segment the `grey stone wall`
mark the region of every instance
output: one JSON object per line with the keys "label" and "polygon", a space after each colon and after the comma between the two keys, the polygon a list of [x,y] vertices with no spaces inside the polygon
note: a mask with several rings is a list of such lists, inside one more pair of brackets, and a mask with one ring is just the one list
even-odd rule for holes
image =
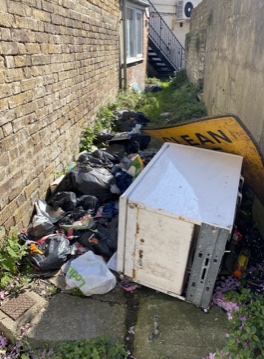
{"label": "grey stone wall", "polygon": [[0,177],[0,225],[7,229],[14,224],[19,229],[28,225],[34,202],[45,194],[56,173],[62,171],[72,160],[74,154],[78,152],[80,134],[84,127],[92,125],[97,109],[116,96],[119,86],[119,0],[15,0],[0,0]]}
{"label": "grey stone wall", "polygon": [[[192,12],[190,33],[187,37],[186,45],[187,51],[187,72],[192,81],[198,84],[203,84],[203,96],[209,115],[232,113],[238,115],[250,131],[264,153],[264,108],[263,104],[264,64],[264,29],[263,25],[264,11],[264,4],[262,0],[251,1],[247,0],[205,0]],[[196,41],[196,38],[200,38],[200,47]]]}

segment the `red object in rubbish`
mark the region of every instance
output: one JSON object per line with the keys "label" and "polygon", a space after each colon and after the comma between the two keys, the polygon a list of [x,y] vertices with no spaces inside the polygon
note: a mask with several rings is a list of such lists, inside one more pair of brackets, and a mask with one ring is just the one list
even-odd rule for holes
{"label": "red object in rubbish", "polygon": [[124,290],[129,292],[134,290],[140,287],[141,286],[133,282],[131,282],[127,280],[122,280],[120,283],[120,285]]}
{"label": "red object in rubbish", "polygon": [[233,232],[233,236],[232,237],[233,241],[237,243],[241,241],[243,238],[242,234],[241,234],[237,228],[235,228]]}

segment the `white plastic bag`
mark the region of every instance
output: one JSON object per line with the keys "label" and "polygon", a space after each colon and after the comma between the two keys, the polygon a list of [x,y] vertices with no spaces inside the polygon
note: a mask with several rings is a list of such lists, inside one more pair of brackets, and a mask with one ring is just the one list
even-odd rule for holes
{"label": "white plastic bag", "polygon": [[108,292],[114,288],[116,284],[116,278],[108,268],[102,257],[95,255],[92,251],[88,251],[72,261],[67,271],[66,276],[66,283],[69,288],[79,288],[85,296],[89,296],[95,294],[103,294]]}

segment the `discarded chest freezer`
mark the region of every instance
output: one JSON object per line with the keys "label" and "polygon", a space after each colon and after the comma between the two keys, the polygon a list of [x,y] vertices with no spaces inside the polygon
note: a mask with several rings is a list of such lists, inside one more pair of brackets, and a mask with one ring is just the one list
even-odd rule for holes
{"label": "discarded chest freezer", "polygon": [[205,309],[209,308],[210,300],[227,242],[231,235],[240,194],[242,158],[241,156],[170,143],[165,143],[147,166],[120,198],[117,270],[138,283],[151,288],[185,300]]}

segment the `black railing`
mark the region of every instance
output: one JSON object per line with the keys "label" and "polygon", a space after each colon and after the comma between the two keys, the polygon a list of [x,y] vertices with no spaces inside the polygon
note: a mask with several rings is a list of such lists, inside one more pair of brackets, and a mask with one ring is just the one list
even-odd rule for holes
{"label": "black railing", "polygon": [[150,13],[149,30],[149,38],[159,50],[176,71],[181,69],[185,67],[184,59],[185,51],[183,47],[177,38],[173,33],[167,24],[163,19],[155,7],[150,0],[147,1],[151,4],[149,9]]}

